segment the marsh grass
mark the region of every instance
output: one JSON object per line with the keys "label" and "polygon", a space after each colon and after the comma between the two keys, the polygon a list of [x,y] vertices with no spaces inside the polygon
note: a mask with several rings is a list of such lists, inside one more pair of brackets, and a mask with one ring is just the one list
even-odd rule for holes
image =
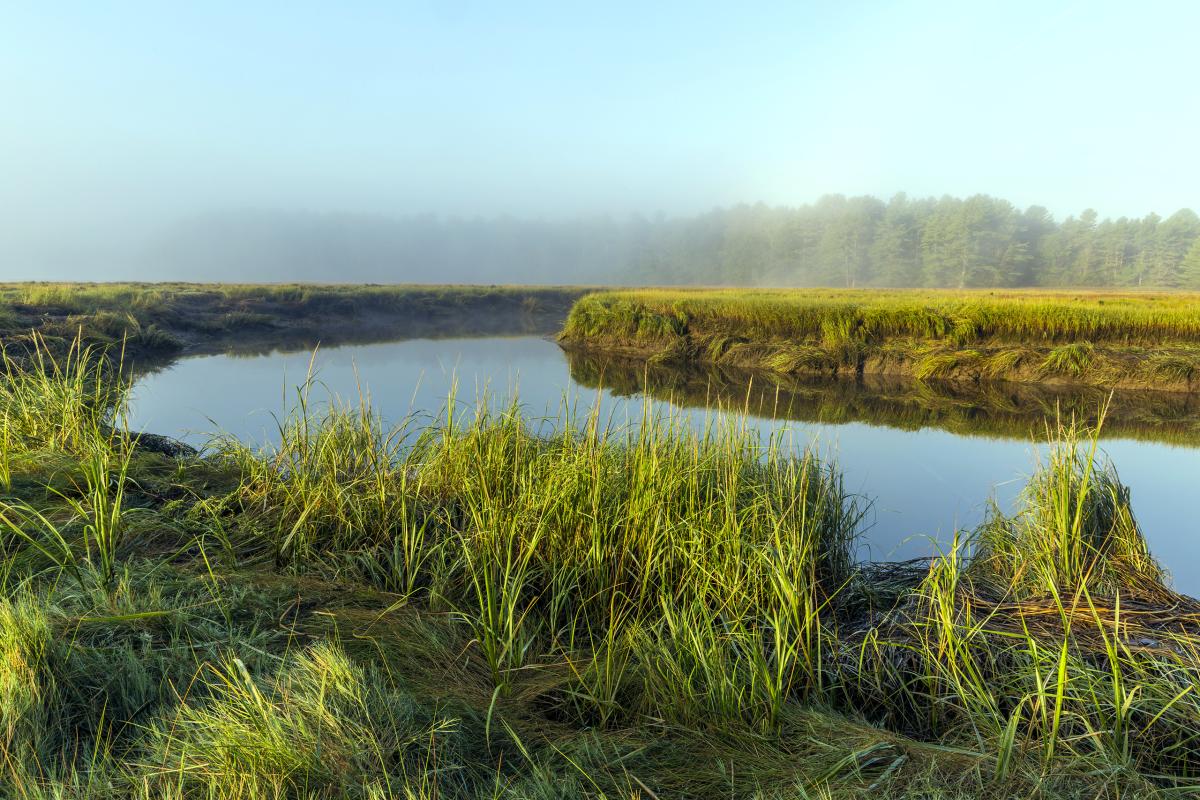
{"label": "marsh grass", "polygon": [[1041,364],[1041,369],[1047,373],[1068,375],[1074,377],[1081,377],[1092,367],[1095,360],[1095,347],[1089,342],[1083,342],[1059,346],[1050,351]]}
{"label": "marsh grass", "polygon": [[125,496],[137,439],[126,429],[125,416],[129,389],[118,360],[115,367],[78,339],[59,360],[39,336],[27,365],[22,368],[6,360],[7,379],[0,383],[0,440],[4,445],[2,476],[9,489],[12,485],[12,460],[15,455],[27,463],[40,460],[52,465],[54,450],[69,456],[74,462],[65,479],[43,485],[58,508],[48,511],[22,498],[0,499],[0,527],[18,547],[8,548],[6,564],[45,562],[82,580],[79,560],[95,565],[102,582],[109,585],[116,575],[117,559],[137,509],[131,509]]}
{"label": "marsh grass", "polygon": [[1128,768],[1156,778],[1171,774],[1189,786],[1198,767],[1194,721],[1200,713],[1197,703],[1200,605],[1167,589],[1164,572],[1150,556],[1129,506],[1129,494],[1110,465],[1098,457],[1095,432],[1069,426],[1058,429],[1046,460],[1031,479],[1016,513],[1006,517],[997,508],[975,534],[959,541],[933,563],[925,580],[887,620],[862,638],[863,655],[856,668],[874,693],[894,693],[884,712],[890,724],[936,736],[966,735],[983,751],[995,751],[994,779],[1003,780],[1020,754],[1035,755],[1049,772],[1065,759],[1105,772]]}
{"label": "marsh grass", "polygon": [[165,283],[0,283],[0,349],[16,357],[43,346],[58,355],[65,354],[77,338],[93,348],[122,348],[132,357],[145,361],[161,360],[188,347],[241,343],[249,331],[261,338],[297,337],[308,346],[325,337],[376,339],[409,331],[504,328],[548,330],[566,314],[570,304],[588,289],[578,287],[277,284],[262,285]]}
{"label": "marsh grass", "polygon": [[1152,557],[1132,511],[1129,492],[1111,463],[1098,458],[1099,437],[1082,433],[1074,422],[1057,429],[1045,460],[1025,487],[1021,511],[1009,518],[994,508],[978,532],[979,552],[974,559],[977,573],[989,572],[991,580],[1019,596],[1045,595],[1054,592],[1074,593],[1082,591],[1101,596],[1140,593],[1149,597],[1162,591],[1167,577]]}
{"label": "marsh grass", "polygon": [[944,340],[960,345],[992,340],[1016,343],[1089,341],[1093,342],[1150,343],[1200,337],[1200,316],[1195,295],[1183,293],[1098,293],[1019,291],[688,289],[644,289],[592,293],[575,305],[566,333],[597,336],[611,331],[629,338],[650,338],[692,330],[721,329],[760,340],[776,337],[801,341],[817,339],[832,343],[909,337],[922,340]]}
{"label": "marsh grass", "polygon": [[[1134,520],[1127,491],[1097,450],[1093,429],[1053,429],[1056,442],[1016,509],[961,537],[916,580],[887,589],[851,558],[866,502],[846,492],[837,469],[786,439],[765,438],[715,410],[699,428],[651,408],[628,425],[569,411],[533,422],[519,407],[480,403],[466,416],[453,404],[430,424],[385,425],[368,404],[318,406],[302,391],[273,448],[258,451],[229,440],[158,470],[101,408],[66,410],[92,427],[33,427],[14,405],[8,442],[14,456],[54,453],[70,462],[78,483],[5,501],[41,516],[9,515],[0,614],[0,776],[21,797],[178,798],[791,797],[1187,797],[1200,770],[1200,604],[1170,592]],[[147,523],[172,527],[179,547],[136,548],[123,510],[139,488],[132,474],[172,475],[178,484]],[[1,397],[20,398],[40,384],[60,403],[92,404],[91,382],[45,364],[45,374],[9,373]],[[72,560],[31,568],[21,561],[33,541]]]}
{"label": "marsh grass", "polygon": [[395,792],[435,783],[436,753],[454,733],[458,722],[452,718],[425,718],[402,692],[389,691],[379,676],[369,676],[333,644],[319,644],[285,658],[273,680],[256,679],[242,661],[234,656],[204,668],[200,701],[186,702],[151,734],[151,757],[160,771],[186,792],[199,790],[209,797],[229,798],[309,795],[326,796],[353,787],[357,796],[394,796]]}
{"label": "marsh grass", "polygon": [[[681,685],[643,695],[642,701],[665,713],[667,701],[689,720],[700,717],[681,697],[772,727],[789,692],[820,693],[824,686],[822,647],[833,617],[828,607],[853,574],[851,550],[862,514],[834,472],[807,453],[797,458],[782,440],[762,442],[727,419],[715,419],[703,432],[690,431],[682,419],[650,412],[624,430],[600,425],[599,416],[563,417],[553,432],[536,432],[516,405],[495,412],[482,402],[469,422],[449,418],[414,435],[410,421],[386,430],[366,405],[280,425],[281,442],[266,460],[230,442],[223,456],[242,470],[242,484],[224,503],[236,508],[252,548],[256,539],[278,559],[296,566],[327,560],[374,578],[391,569],[386,586],[410,596],[420,587],[430,603],[450,609],[469,628],[499,691],[507,692],[511,675],[553,652],[574,665],[579,685],[566,691],[563,702],[576,706],[583,697],[605,696],[595,713],[608,720],[623,691],[633,691],[634,675],[659,657],[631,664],[632,641],[655,647],[662,657],[688,660],[673,673]],[[752,682],[725,686],[719,671],[732,665]],[[691,680],[692,669],[711,669],[711,679]],[[689,635],[703,621],[704,637]]]}
{"label": "marsh grass", "polygon": [[[298,392],[298,412],[277,421],[277,444],[262,454],[230,438],[219,439],[214,445],[220,459],[242,476],[239,491],[228,498],[245,510],[244,522],[260,529],[261,539],[279,562],[307,560],[319,552],[342,552],[373,544],[406,542],[414,522],[406,489],[409,473],[399,467],[408,424],[388,431],[366,402],[354,407],[337,406],[321,418],[309,413],[308,406],[313,384],[311,378]],[[404,551],[415,556],[418,551],[409,540]]]}
{"label": "marsh grass", "polygon": [[0,762],[11,764],[24,764],[36,754],[40,729],[46,722],[43,703],[45,694],[54,690],[46,680],[44,664],[51,634],[49,624],[32,596],[19,596],[0,603],[0,678]]}
{"label": "marsh grass", "polygon": [[41,448],[62,450],[74,454],[90,448],[125,410],[128,387],[117,370],[111,370],[103,363],[96,349],[83,345],[78,338],[62,355],[56,355],[41,337],[34,336],[32,349],[25,364],[18,364],[5,351],[1,365],[6,377],[0,384],[0,414],[4,427],[3,438],[6,454]]}
{"label": "marsh grass", "polygon": [[1051,380],[1164,387],[1189,390],[1200,361],[1200,304],[1193,294],[962,291],[852,290],[649,289],[592,293],[580,299],[572,308],[560,339],[568,347],[637,352],[654,358],[736,365],[787,373],[875,372],[908,374],[921,379],[950,376],[972,380],[1002,378],[1035,382]]}

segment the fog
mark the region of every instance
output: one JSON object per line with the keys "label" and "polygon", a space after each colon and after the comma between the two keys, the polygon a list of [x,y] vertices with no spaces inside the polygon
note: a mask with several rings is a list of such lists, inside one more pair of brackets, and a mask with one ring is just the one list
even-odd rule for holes
{"label": "fog", "polygon": [[[800,220],[825,197],[1001,197],[1019,211],[1044,206],[1058,224],[1095,208],[1100,218],[1163,218],[1200,203],[1194,132],[1200,129],[1192,43],[1200,13],[1195,3],[1014,3],[997,6],[911,0],[884,4],[779,3],[753,6],[612,3],[582,10],[551,3],[428,2],[251,7],[234,3],[25,4],[0,10],[0,279],[553,282],[858,282],[860,275],[799,261],[803,242],[779,256],[780,209]],[[737,269],[764,248],[788,262]],[[692,256],[707,265],[690,272],[678,265]]]}

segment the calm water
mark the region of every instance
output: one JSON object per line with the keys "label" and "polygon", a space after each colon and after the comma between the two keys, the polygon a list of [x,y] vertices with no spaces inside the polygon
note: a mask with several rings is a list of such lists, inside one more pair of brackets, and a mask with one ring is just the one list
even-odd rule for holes
{"label": "calm water", "polygon": [[[312,360],[319,385],[312,398],[356,400],[362,390],[384,417],[395,422],[411,412],[437,413],[443,407],[456,383],[460,405],[485,393],[501,399],[516,395],[529,416],[556,415],[564,400],[584,409],[599,401],[604,413],[619,422],[640,416],[645,400],[623,381],[625,397],[595,388],[602,378],[568,359],[555,343],[533,336],[405,341],[337,347],[318,351],[248,356],[218,355],[187,358],[139,380],[133,402],[133,427],[200,443],[219,430],[253,443],[270,443],[276,418],[295,404],[296,387],[304,381]],[[886,408],[900,405],[907,409],[891,417],[879,411],[878,393],[867,398],[817,386],[804,395],[808,404],[789,420],[771,419],[772,412],[747,415],[750,423],[764,434],[784,431],[797,448],[812,443],[841,467],[849,489],[873,501],[862,556],[881,560],[902,559],[928,554],[957,529],[973,527],[981,520],[989,496],[1008,506],[1034,466],[1037,448],[1030,435],[1010,421],[1014,401],[1005,402],[1004,433],[996,434],[1000,414],[962,413],[962,399],[934,400],[935,410],[952,403],[953,417],[939,410],[930,417],[928,396],[920,397],[923,416],[944,426],[915,428],[907,397],[888,395]],[[1200,595],[1200,537],[1194,536],[1195,489],[1200,471],[1200,449],[1190,443],[1190,428],[1180,435],[1181,419],[1190,426],[1191,408],[1174,406],[1138,427],[1117,427],[1121,434],[1140,438],[1105,438],[1103,447],[1132,491],[1134,509],[1155,554],[1173,573],[1177,589]],[[681,405],[682,412],[701,425],[707,412],[695,406]],[[814,397],[822,403],[819,413],[810,409]],[[694,389],[686,402],[700,402]],[[971,424],[989,435],[973,435]],[[833,423],[821,419],[858,419]]]}

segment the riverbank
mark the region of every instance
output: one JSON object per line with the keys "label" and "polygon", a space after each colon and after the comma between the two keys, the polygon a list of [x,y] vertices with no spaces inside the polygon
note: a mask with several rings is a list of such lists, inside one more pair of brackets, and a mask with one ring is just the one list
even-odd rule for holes
{"label": "riverbank", "polygon": [[91,284],[27,283],[0,285],[0,342],[14,355],[28,349],[35,336],[52,352],[63,353],[79,337],[85,346],[123,348],[129,358],[163,358],[235,348],[249,341],[284,341],[310,348],[320,342],[378,341],[405,336],[474,335],[502,330],[548,333],[558,329],[572,304],[588,290],[575,287],[264,284]]}
{"label": "riverbank", "polygon": [[944,291],[678,289],[610,291],[587,294],[574,305],[559,340],[566,348],[636,357],[646,360],[733,366],[785,375],[875,375],[976,382],[998,379],[1022,383],[1067,384],[1190,392],[1200,390],[1200,294]]}
{"label": "riverbank", "polygon": [[552,432],[532,430],[515,409],[496,408],[467,420],[439,415],[418,436],[408,421],[385,424],[366,406],[296,411],[280,423],[278,448],[261,453],[227,438],[200,452],[152,447],[121,424],[127,388],[85,356],[0,375],[0,485],[0,781],[33,797],[128,798],[404,798],[578,797],[891,798],[1180,796],[1200,769],[1200,604],[1171,590],[1136,524],[1129,497],[1085,431],[1059,430],[1057,447],[1030,481],[1020,508],[992,516],[945,555],[916,565],[859,565],[853,558],[866,506],[843,485],[837,466],[728,425],[697,432],[672,417],[607,432],[588,417],[559,417]]}

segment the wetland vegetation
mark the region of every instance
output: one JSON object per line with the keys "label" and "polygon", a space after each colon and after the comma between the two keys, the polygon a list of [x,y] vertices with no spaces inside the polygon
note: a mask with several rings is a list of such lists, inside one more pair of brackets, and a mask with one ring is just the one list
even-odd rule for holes
{"label": "wetland vegetation", "polygon": [[207,352],[264,341],[289,342],[292,346],[313,347],[319,342],[369,341],[413,335],[435,336],[450,327],[459,335],[518,329],[547,334],[556,328],[574,300],[587,291],[581,287],[271,284],[20,283],[0,285],[0,339],[17,357],[30,345],[34,330],[44,346],[62,355],[78,337],[86,345],[118,348],[131,358],[173,357],[182,353]]}
{"label": "wetland vegetation", "polygon": [[45,353],[0,378],[3,435],[0,770],[17,797],[779,797],[1182,796],[1194,789],[1200,767],[1200,605],[1170,590],[1147,547],[1117,473],[1097,455],[1092,432],[1065,428],[1014,512],[995,511],[942,555],[918,565],[863,565],[852,557],[865,510],[832,463],[718,420],[699,432],[661,415],[615,430],[586,415],[531,422],[515,407],[481,407],[464,420],[451,404],[432,425],[385,424],[367,404],[315,411],[303,393],[266,451],[220,438],[203,451],[165,450],[122,424],[128,385],[89,349],[76,347],[62,360]]}
{"label": "wetland vegetation", "polygon": [[1200,3],[807,3],[348,3],[8,3],[0,62],[11,120],[0,136],[0,800],[1200,800],[1200,553],[1195,496],[1200,467],[1200,223],[1195,50]]}
{"label": "wetland vegetation", "polygon": [[[44,332],[5,340],[9,354],[0,382],[0,781],[14,798],[374,798],[725,797],[751,798],[1186,797],[1200,786],[1200,603],[1175,591],[1145,542],[1127,487],[1096,446],[1103,425],[1130,431],[1149,415],[1191,440],[1189,395],[1147,391],[1154,414],[1092,389],[1066,404],[1055,386],[1012,385],[989,413],[998,433],[1026,436],[1054,410],[1051,446],[1013,509],[997,505],[935,557],[897,564],[858,562],[871,499],[848,489],[836,461],[779,433],[763,438],[742,417],[714,413],[700,429],[672,411],[647,404],[642,419],[616,426],[593,410],[533,418],[516,405],[446,403],[440,414],[387,421],[365,397],[352,404],[314,402],[307,382],[266,447],[219,435],[198,450],[129,427],[130,383],[114,336],[107,350]],[[594,351],[571,352],[571,371],[583,383],[648,394],[681,392],[711,406],[773,403],[803,417],[834,406],[854,418],[892,414],[889,424],[923,424],[985,402],[986,386],[928,381],[921,400],[875,376],[768,387],[720,371],[699,377],[662,359],[627,361]],[[1187,333],[1182,306],[1168,323],[1139,323],[1137,337]],[[1120,339],[1103,310],[1082,330]],[[1150,318],[1144,303],[1132,299],[1123,320]],[[1048,341],[1066,341],[1074,324],[1065,315]],[[501,290],[521,320],[526,306],[517,290]],[[76,315],[106,312],[92,301],[69,306]],[[755,306],[747,325],[779,322]]]}
{"label": "wetland vegetation", "polygon": [[731,365],[782,374],[851,375],[877,374],[980,382],[993,379],[1037,383],[1064,383],[1190,391],[1200,376],[1200,303],[1197,296],[1185,294],[819,290],[678,290],[611,291],[588,294],[573,306],[560,340],[566,347],[636,355],[652,360]]}

